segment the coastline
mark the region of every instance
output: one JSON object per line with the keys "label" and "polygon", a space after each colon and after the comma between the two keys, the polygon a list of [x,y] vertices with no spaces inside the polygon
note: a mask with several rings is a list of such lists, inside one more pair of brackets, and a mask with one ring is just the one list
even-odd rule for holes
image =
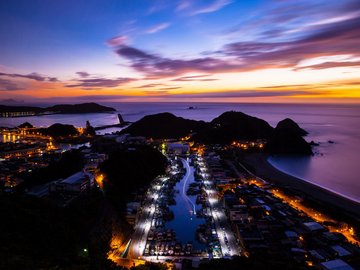
{"label": "coastline", "polygon": [[334,210],[340,211],[346,214],[350,217],[359,220],[360,218],[360,204],[354,201],[314,184],[281,171],[268,162],[268,155],[256,153],[257,154],[247,154],[242,159],[242,163],[251,171],[256,175],[278,186],[298,193],[306,199],[319,202],[324,205],[330,205],[335,208]]}
{"label": "coastline", "polygon": [[274,164],[267,158],[267,162],[273,167],[278,170],[284,173],[299,179],[306,182],[314,185],[326,190],[339,196],[354,202],[360,204],[360,200],[356,200],[356,199],[344,194],[342,194],[339,192],[330,188],[328,188],[319,184],[314,183],[308,180],[281,169]]}

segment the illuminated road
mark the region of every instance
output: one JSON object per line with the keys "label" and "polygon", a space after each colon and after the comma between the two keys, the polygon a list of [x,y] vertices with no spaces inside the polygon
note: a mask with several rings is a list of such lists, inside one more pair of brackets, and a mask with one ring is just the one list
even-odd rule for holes
{"label": "illuminated road", "polygon": [[145,247],[148,233],[151,227],[151,222],[153,218],[155,212],[156,206],[156,200],[158,199],[160,190],[155,189],[150,189],[144,204],[141,208],[141,212],[139,215],[135,226],[131,244],[128,255],[127,257],[133,259],[139,259],[142,257]]}
{"label": "illuminated road", "polygon": [[[240,249],[238,245],[235,237],[228,222],[227,216],[225,214],[220,201],[218,193],[214,185],[213,181],[208,179],[207,174],[204,173],[204,180],[205,190],[208,196],[208,201],[210,206],[211,214],[213,218],[216,230],[217,235],[221,246],[221,250],[224,257],[228,257],[236,255],[240,255]],[[203,172],[207,172],[206,166],[203,161],[199,162],[200,170]]]}
{"label": "illuminated road", "polygon": [[227,220],[227,216],[225,215],[218,197],[217,191],[212,186],[210,181],[206,180],[205,188],[208,195],[208,199],[210,206],[211,212],[215,225],[217,235],[220,243],[223,256],[226,257],[237,255],[240,255],[239,248],[235,237]]}
{"label": "illuminated road", "polygon": [[242,163],[238,162],[239,165],[250,175],[256,179],[264,183],[265,184],[267,184],[267,181],[263,179],[260,177],[259,177],[247,169]]}
{"label": "illuminated road", "polygon": [[[296,198],[289,196],[277,189],[272,189],[271,192],[274,196],[280,199],[285,203],[286,203],[293,208],[304,213],[316,221],[321,223],[328,222],[336,224],[339,223],[325,214],[306,206],[300,201]],[[336,226],[323,225],[331,232],[335,232],[343,234],[349,242],[353,244],[360,245],[360,240],[355,237],[355,233],[353,228],[344,222],[342,222]],[[248,170],[239,162],[238,164],[250,175],[254,177],[255,179],[260,180],[263,184],[267,182],[253,173]],[[261,182],[260,185],[256,181],[251,183],[257,185],[261,186]]]}
{"label": "illuminated road", "polygon": [[360,245],[360,240],[355,237],[355,233],[353,228],[344,222],[339,223],[325,214],[315,210],[309,207],[304,205],[297,199],[287,195],[283,192],[277,189],[272,189],[271,191],[273,195],[289,205],[293,208],[304,213],[316,221],[321,223],[326,222],[332,223],[338,225],[331,226],[325,225],[329,230],[331,232],[335,232],[343,234],[351,244],[352,243],[356,245]]}

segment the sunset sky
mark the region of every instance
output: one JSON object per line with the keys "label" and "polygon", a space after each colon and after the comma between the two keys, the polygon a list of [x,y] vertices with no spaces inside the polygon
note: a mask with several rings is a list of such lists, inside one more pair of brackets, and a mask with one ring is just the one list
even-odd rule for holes
{"label": "sunset sky", "polygon": [[345,102],[360,103],[360,1],[334,0],[250,1],[212,0],[74,0],[70,1],[40,0],[1,0],[0,8],[0,100],[12,99],[25,102],[48,101],[60,102],[97,101],[166,101],[281,102]]}

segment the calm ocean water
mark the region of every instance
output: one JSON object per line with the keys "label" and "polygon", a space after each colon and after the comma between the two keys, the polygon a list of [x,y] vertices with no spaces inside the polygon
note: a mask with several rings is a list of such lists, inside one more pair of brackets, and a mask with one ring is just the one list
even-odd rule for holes
{"label": "calm ocean water", "polygon": [[[313,140],[321,145],[314,150],[319,154],[312,157],[284,157],[278,156],[269,158],[272,165],[283,171],[333,191],[356,201],[360,202],[360,105],[288,104],[214,104],[200,103],[196,104],[174,103],[103,103],[117,109],[123,116],[126,121],[136,121],[145,115],[167,111],[186,118],[209,121],[223,112],[230,110],[237,110],[264,119],[274,126],[281,120],[285,118],[291,118],[311,134],[306,137],[308,141]],[[113,124],[118,122],[116,114],[86,114],[84,115],[50,115],[38,117],[30,117],[6,119],[0,117],[0,126],[15,126],[27,121],[36,126],[47,126],[58,122],[80,126],[84,126],[87,119],[94,126]],[[188,106],[195,106],[195,110],[187,110]],[[335,143],[328,143],[329,139]]]}

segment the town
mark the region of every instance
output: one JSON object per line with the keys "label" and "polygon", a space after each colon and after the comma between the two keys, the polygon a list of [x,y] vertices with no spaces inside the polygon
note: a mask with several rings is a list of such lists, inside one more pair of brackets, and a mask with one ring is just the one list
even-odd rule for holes
{"label": "town", "polygon": [[[233,157],[239,151],[257,151],[263,148],[265,141],[235,141],[228,145],[211,145],[199,144],[189,141],[190,136],[179,140],[154,140],[128,134],[86,135],[89,141],[81,144],[63,143],[64,135],[60,140],[40,133],[28,123],[16,129],[3,129],[1,148],[1,193],[8,194],[21,191],[30,196],[50,200],[62,207],[67,207],[74,199],[95,189],[102,190],[108,178],[100,168],[101,164],[109,158],[109,149],[123,149],[134,152],[140,145],[155,148],[165,156],[168,164],[165,173],[156,177],[147,188],[133,192],[127,202],[124,217],[133,230],[129,238],[124,239],[114,246],[110,244],[107,257],[117,265],[131,267],[149,262],[166,264],[168,268],[189,269],[217,259],[226,259],[259,256],[267,259],[282,257],[298,265],[323,269],[334,269],[338,267],[345,269],[357,269],[350,265],[359,265],[360,244],[354,228],[344,222],[338,222],[306,205],[301,197],[292,195],[288,192],[255,175]],[[66,177],[43,182],[35,181],[31,183],[29,175],[35,170],[48,167],[72,151],[77,151],[81,156],[81,164],[77,171]],[[114,232],[110,242],[116,242],[116,237],[122,232]],[[86,128],[79,128],[79,133],[84,134],[85,130],[90,128],[89,122]]]}

